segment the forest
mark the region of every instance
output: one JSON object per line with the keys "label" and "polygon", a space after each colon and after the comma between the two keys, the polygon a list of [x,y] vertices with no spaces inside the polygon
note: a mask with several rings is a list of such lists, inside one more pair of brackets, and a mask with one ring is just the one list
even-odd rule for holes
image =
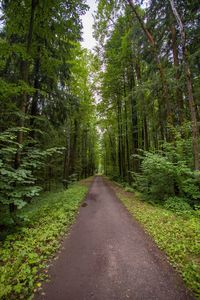
{"label": "forest", "polygon": [[104,70],[100,77],[101,83],[100,92],[102,100],[98,106],[99,121],[103,132],[101,149],[103,168],[105,174],[129,183],[142,190],[149,196],[156,200],[164,202],[170,198],[172,202],[183,203],[188,203],[193,206],[199,205],[199,130],[199,48],[198,44],[199,34],[199,8],[197,2],[178,1],[175,5],[174,1],[150,1],[146,12],[141,8],[136,7],[131,1],[126,5],[123,14],[117,13],[120,8],[109,3],[100,1],[95,26],[95,34],[99,42],[98,52]]}
{"label": "forest", "polygon": [[[93,34],[96,40],[96,47],[91,51],[82,46],[82,17],[89,9],[88,3],[84,0],[65,1],[61,0],[1,0],[0,5],[0,232],[0,267],[5,273],[0,282],[0,289],[4,290],[0,296],[4,299],[26,299],[36,287],[40,288],[38,269],[44,267],[39,254],[34,252],[34,243],[28,232],[32,225],[35,231],[34,236],[40,238],[40,250],[45,260],[59,245],[58,238],[67,226],[73,222],[80,203],[87,191],[86,187],[78,185],[79,181],[99,173],[120,185],[124,190],[140,196],[145,204],[158,207],[186,220],[194,242],[188,236],[187,243],[191,245],[190,253],[196,260],[189,265],[184,279],[196,294],[200,295],[199,285],[200,275],[196,257],[200,255],[200,249],[195,238],[199,229],[200,203],[200,149],[199,145],[200,103],[200,10],[199,1],[173,0],[126,1],[118,0],[99,0],[94,15]],[[21,271],[21,277],[14,281],[19,264],[24,260],[23,255],[14,265],[11,256],[11,244],[18,241],[12,250],[15,256],[23,244],[28,244],[31,250],[26,253],[28,268]],[[44,229],[42,233],[35,227],[40,217]],[[65,196],[70,198],[69,204],[64,202]],[[67,219],[62,215],[68,210]],[[55,221],[49,227],[52,217]],[[44,244],[49,237],[49,245]],[[25,235],[24,241],[21,234]]]}

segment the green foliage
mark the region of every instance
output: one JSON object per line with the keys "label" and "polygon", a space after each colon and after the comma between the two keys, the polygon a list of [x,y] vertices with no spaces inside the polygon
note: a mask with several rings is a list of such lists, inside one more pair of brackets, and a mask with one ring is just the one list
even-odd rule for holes
{"label": "green foliage", "polygon": [[[199,262],[200,252],[199,242],[200,236],[200,220],[191,210],[188,204],[183,199],[177,198],[171,198],[166,201],[166,206],[169,210],[160,206],[153,205],[142,200],[141,197],[134,194],[127,196],[122,189],[117,188],[117,193],[119,198],[134,217],[143,225],[145,230],[152,236],[159,247],[160,248],[165,251],[171,263],[180,273],[187,286],[193,291],[198,299],[200,296],[200,289],[199,285],[200,277],[200,266]],[[183,210],[185,210],[185,214],[183,214]],[[176,213],[172,212],[171,210],[175,211]]]}
{"label": "green foliage", "polygon": [[151,153],[147,153],[142,163],[143,180],[145,180],[145,185],[144,192],[152,198],[155,198],[155,200],[159,200],[163,201],[167,196],[174,195],[174,170],[173,165],[167,158],[162,156],[158,154]]}
{"label": "green foliage", "polygon": [[64,236],[75,219],[76,214],[80,204],[87,190],[86,187],[75,184],[66,191],[44,193],[39,197],[20,211],[19,216],[27,220],[23,227],[18,227],[15,233],[8,235],[4,242],[0,242],[0,299],[29,299],[34,290],[41,286],[40,281],[47,278],[48,261],[60,246],[60,237]]}
{"label": "green foliage", "polygon": [[143,192],[151,199],[157,201],[163,202],[170,197],[178,196],[186,199],[190,204],[194,205],[199,203],[200,199],[200,189],[199,174],[193,171],[189,168],[184,160],[179,160],[175,159],[171,152],[145,152],[144,157],[142,157],[141,169],[142,173],[138,175],[134,173],[137,179],[137,184],[139,189]]}
{"label": "green foliage", "polygon": [[85,0],[62,1],[64,0],[32,1],[26,0],[22,1],[1,1],[1,13],[0,42],[1,46],[0,57],[0,145],[0,172],[1,176],[0,187],[0,223],[7,224],[13,222],[8,217],[8,208],[12,213],[12,217],[17,224],[18,220],[15,217],[17,208],[20,209],[35,196],[38,195],[39,189],[50,190],[55,183],[69,181],[72,174],[77,174],[76,180],[94,173],[96,161],[96,134],[94,110],[92,94],[90,90],[90,66],[93,60],[93,55],[86,50],[82,49],[80,44],[82,25],[81,16],[87,11],[88,7]]}
{"label": "green foliage", "polygon": [[128,186],[126,186],[125,189],[126,192],[134,192],[134,189],[132,187]]}
{"label": "green foliage", "polygon": [[[28,148],[24,145],[20,144],[16,142],[16,136],[17,128],[12,128],[0,134],[0,158],[0,173],[1,177],[0,186],[0,205],[2,205],[8,209],[9,205],[14,205],[17,209],[21,209],[29,201],[34,197],[38,195],[42,188],[36,184],[36,179],[34,175],[34,171],[42,167],[46,159],[57,153],[61,153],[62,155],[61,149],[57,148],[42,150],[32,147]],[[11,163],[17,151],[22,151],[21,162],[20,166],[16,169]],[[21,128],[24,132],[28,132],[30,130],[26,128]],[[5,222],[5,218],[1,218],[1,223]]]}
{"label": "green foliage", "polygon": [[164,209],[165,208],[179,214],[188,215],[193,212],[190,206],[185,198],[175,197],[170,197],[165,201],[164,205]]}

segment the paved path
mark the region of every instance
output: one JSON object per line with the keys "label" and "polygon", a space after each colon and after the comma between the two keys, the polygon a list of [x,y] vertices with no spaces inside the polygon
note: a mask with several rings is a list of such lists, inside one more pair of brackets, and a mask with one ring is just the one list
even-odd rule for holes
{"label": "paved path", "polygon": [[60,300],[124,300],[128,299],[135,300],[148,300],[155,299],[162,300],[167,299],[171,300],[188,299],[193,299],[187,293],[181,280],[170,265],[167,262],[165,256],[155,245],[138,224],[129,214],[123,206],[117,199],[114,193],[108,185],[102,178],[97,176],[92,183],[90,190],[85,202],[85,206],[82,206],[76,222],[72,228],[70,235],[63,243],[64,248],[58,258],[50,269],[51,281],[44,285],[45,296],[36,296],[35,299]]}

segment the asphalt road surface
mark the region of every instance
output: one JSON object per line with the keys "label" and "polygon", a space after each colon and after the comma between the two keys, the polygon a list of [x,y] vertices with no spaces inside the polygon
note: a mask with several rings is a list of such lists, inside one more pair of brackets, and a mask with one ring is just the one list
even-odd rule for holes
{"label": "asphalt road surface", "polygon": [[79,212],[76,223],[72,227],[70,234],[63,243],[63,249],[49,271],[51,280],[43,285],[43,291],[45,295],[36,295],[34,299],[39,300],[43,299],[52,300],[123,300],[127,299],[136,300],[149,300],[153,299],[164,300],[194,299],[187,291],[180,277],[168,263],[165,256],[157,247],[148,235],[144,232],[142,228],[130,215],[117,198],[114,192],[107,181],[97,175],[92,183],[87,197]]}

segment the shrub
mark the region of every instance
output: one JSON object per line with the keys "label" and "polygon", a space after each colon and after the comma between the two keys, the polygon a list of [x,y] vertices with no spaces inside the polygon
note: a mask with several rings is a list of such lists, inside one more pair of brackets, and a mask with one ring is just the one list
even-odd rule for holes
{"label": "shrub", "polygon": [[135,182],[140,191],[147,195],[151,199],[157,202],[163,202],[171,197],[180,197],[185,199],[193,206],[200,204],[200,183],[199,174],[196,173],[189,168],[184,160],[174,161],[173,156],[169,157],[168,153],[161,152],[159,153],[145,152],[142,162],[141,167],[142,174],[134,174]]}
{"label": "shrub", "polygon": [[[42,188],[36,185],[37,181],[34,172],[42,167],[44,163],[45,159],[47,159],[56,153],[61,153],[62,148],[51,148],[44,150],[35,148],[34,146],[27,148],[26,144],[22,145],[16,142],[17,138],[16,139],[18,128],[13,128],[0,134],[0,178],[1,176],[0,185],[0,225],[4,225],[8,223],[18,223],[19,221],[16,216],[17,209],[22,209],[32,198],[38,195]],[[15,156],[17,151],[21,151],[21,162],[19,168],[15,168],[13,164],[13,159]],[[31,131],[27,128],[21,128],[25,133]],[[9,209],[11,213],[9,216],[8,211]]]}
{"label": "shrub", "polygon": [[176,213],[181,214],[188,213],[192,212],[191,206],[188,204],[187,199],[179,197],[170,197],[165,201],[164,206],[165,208],[170,210]]}
{"label": "shrub", "polygon": [[125,189],[126,192],[134,192],[134,189],[130,186],[126,186]]}
{"label": "shrub", "polygon": [[163,201],[167,198],[171,196],[175,195],[174,186],[174,170],[173,165],[166,157],[159,155],[161,154],[156,154],[148,152],[149,153],[146,153],[145,157],[142,163],[143,183],[142,182],[143,191],[149,196],[155,200]]}

